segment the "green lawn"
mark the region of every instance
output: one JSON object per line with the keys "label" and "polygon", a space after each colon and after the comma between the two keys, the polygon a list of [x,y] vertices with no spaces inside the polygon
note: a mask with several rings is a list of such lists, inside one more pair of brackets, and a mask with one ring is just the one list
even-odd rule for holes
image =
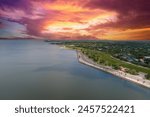
{"label": "green lawn", "polygon": [[130,69],[128,70],[135,70],[137,72],[143,72],[149,74],[150,74],[150,69],[148,68],[147,68],[140,66],[128,63],[124,61],[117,59],[106,53],[100,51],[85,49],[81,48],[83,49],[79,49],[90,58],[94,60],[95,62],[105,64],[111,66],[117,66],[115,65],[120,66]]}
{"label": "green lawn", "polygon": [[127,69],[128,69],[127,72],[132,74],[134,75],[140,73],[138,72],[142,72],[148,74],[147,77],[148,75],[147,79],[150,79],[150,68],[146,68],[141,66],[132,64],[118,59],[111,56],[111,55],[101,51],[88,49],[86,48],[79,47],[73,46],[67,46],[67,47],[78,50],[82,51],[82,53],[83,53],[89,57],[91,59],[99,64],[108,65],[106,66],[111,66],[115,69],[119,69],[119,67],[123,67]]}

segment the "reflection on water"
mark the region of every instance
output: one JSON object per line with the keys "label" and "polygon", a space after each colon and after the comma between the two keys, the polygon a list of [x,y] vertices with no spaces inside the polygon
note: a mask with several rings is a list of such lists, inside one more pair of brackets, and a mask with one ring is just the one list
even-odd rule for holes
{"label": "reflection on water", "polygon": [[1,40],[0,43],[0,99],[150,99],[150,90],[133,83],[120,79],[115,76],[81,64],[77,62],[76,52],[72,50],[66,50],[55,45],[51,45],[42,41],[24,40],[16,41],[18,40],[7,41]]}

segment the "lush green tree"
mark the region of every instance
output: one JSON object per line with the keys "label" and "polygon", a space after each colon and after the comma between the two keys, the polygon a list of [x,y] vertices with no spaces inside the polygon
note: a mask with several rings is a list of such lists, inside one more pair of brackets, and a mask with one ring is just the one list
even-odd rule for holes
{"label": "lush green tree", "polygon": [[120,69],[120,66],[116,64],[114,64],[112,65],[113,69],[118,70]]}
{"label": "lush green tree", "polygon": [[146,76],[147,77],[145,78],[150,80],[150,74],[149,72]]}
{"label": "lush green tree", "polygon": [[137,75],[139,73],[134,69],[128,69],[127,72],[133,75]]}

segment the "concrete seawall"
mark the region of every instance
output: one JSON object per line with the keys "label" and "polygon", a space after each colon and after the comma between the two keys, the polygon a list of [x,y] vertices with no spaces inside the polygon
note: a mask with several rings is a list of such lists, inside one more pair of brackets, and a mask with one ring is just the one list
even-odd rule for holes
{"label": "concrete seawall", "polygon": [[77,51],[77,57],[79,62],[81,63],[97,69],[104,71],[119,77],[119,78],[123,78],[122,79],[130,81],[138,84],[145,87],[150,88],[150,81],[141,77],[138,75],[132,75],[128,73],[124,72],[120,70],[115,70],[110,67],[111,66],[106,66],[98,64],[94,62],[81,52],[79,51]]}

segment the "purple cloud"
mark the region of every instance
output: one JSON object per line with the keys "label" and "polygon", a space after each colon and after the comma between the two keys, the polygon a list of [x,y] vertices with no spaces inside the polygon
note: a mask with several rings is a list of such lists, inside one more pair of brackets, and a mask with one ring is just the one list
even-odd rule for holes
{"label": "purple cloud", "polygon": [[109,22],[105,24],[100,24],[101,27],[114,27],[131,28],[148,27],[150,26],[150,6],[150,1],[148,0],[90,0],[86,5],[86,7],[88,7],[92,9],[98,9],[96,8],[103,9],[109,11],[113,11],[118,13],[118,22]]}
{"label": "purple cloud", "polygon": [[0,0],[0,8],[3,10],[7,10],[8,8],[11,9],[21,9],[27,12],[28,12],[32,9],[32,5],[30,1],[28,0]]}

